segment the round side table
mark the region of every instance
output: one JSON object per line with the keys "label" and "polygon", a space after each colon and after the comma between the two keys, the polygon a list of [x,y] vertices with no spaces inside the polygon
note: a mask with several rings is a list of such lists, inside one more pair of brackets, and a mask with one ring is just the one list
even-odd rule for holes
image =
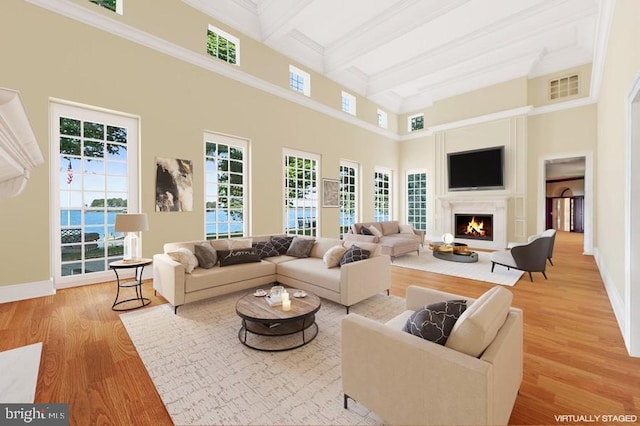
{"label": "round side table", "polygon": [[[144,267],[152,263],[152,259],[144,258],[139,260],[126,262],[122,260],[116,261],[109,263],[109,267],[114,270],[117,280],[117,290],[116,297],[112,306],[112,310],[117,311],[126,311],[140,308],[149,305],[151,300],[142,296],[142,278]],[[129,288],[135,286],[136,296],[125,300],[118,301],[120,290],[122,288]],[[131,280],[125,281],[121,281],[118,271],[125,269],[135,269],[134,278]],[[122,304],[129,302],[137,302],[141,305],[127,308],[119,307]]]}

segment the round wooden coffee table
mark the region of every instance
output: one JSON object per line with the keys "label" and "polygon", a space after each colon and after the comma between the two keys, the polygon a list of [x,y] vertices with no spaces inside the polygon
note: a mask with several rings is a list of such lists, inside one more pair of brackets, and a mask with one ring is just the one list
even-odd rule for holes
{"label": "round wooden coffee table", "polygon": [[286,288],[291,297],[291,307],[290,311],[284,311],[281,306],[270,306],[263,296],[256,296],[251,292],[238,300],[236,304],[236,312],[242,319],[242,324],[237,336],[241,343],[250,348],[263,351],[275,352],[296,349],[309,343],[317,336],[319,329],[315,319],[315,314],[321,307],[320,298],[313,293],[307,292],[305,297],[297,298],[292,295],[298,290],[290,288]]}

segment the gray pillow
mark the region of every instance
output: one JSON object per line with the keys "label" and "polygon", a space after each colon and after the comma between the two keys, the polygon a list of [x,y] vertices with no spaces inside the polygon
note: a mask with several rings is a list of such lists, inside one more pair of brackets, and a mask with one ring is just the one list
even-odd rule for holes
{"label": "gray pillow", "polygon": [[194,253],[198,261],[200,267],[207,269],[209,269],[215,266],[218,260],[217,254],[215,250],[209,242],[195,245],[194,249]]}
{"label": "gray pillow", "polygon": [[286,253],[287,255],[300,258],[304,258],[309,257],[310,252],[312,248],[315,243],[315,239],[306,238],[294,237]]}
{"label": "gray pillow", "polygon": [[413,313],[404,326],[403,331],[433,342],[441,345],[445,344],[457,320],[467,308],[466,300],[449,300],[428,305],[421,309]]}

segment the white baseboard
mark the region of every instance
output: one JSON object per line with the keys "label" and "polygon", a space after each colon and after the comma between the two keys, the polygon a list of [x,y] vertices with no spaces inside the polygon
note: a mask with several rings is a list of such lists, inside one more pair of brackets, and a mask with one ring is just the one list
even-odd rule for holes
{"label": "white baseboard", "polygon": [[57,292],[56,291],[53,284],[53,280],[35,282],[3,286],[0,286],[0,303],[5,303],[41,297],[53,295]]}
{"label": "white baseboard", "polygon": [[625,306],[624,301],[617,288],[614,281],[609,274],[604,259],[600,256],[598,248],[594,248],[594,257],[597,265],[607,293],[614,313],[623,338],[628,349],[629,342],[626,342],[626,335],[625,331],[626,327],[625,314]]}

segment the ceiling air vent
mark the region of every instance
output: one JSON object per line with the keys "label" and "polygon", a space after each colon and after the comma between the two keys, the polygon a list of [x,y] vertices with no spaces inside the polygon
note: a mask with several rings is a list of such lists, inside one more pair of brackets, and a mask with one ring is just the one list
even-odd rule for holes
{"label": "ceiling air vent", "polygon": [[578,95],[579,91],[579,78],[578,74],[572,74],[574,75],[566,76],[549,81],[549,100],[555,100],[576,95]]}

